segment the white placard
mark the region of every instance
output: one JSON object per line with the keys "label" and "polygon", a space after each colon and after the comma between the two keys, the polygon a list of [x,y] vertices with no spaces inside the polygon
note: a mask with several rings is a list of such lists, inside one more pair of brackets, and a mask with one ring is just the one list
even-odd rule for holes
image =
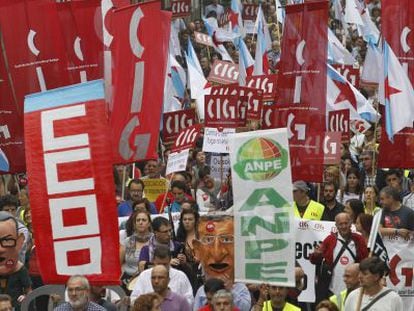
{"label": "white placard", "polygon": [[166,170],[166,175],[168,175],[175,172],[181,171],[185,171],[189,155],[189,150],[191,149],[186,149],[181,151],[177,152],[170,153],[168,158]]}
{"label": "white placard", "polygon": [[204,152],[225,153],[229,153],[229,147],[228,145],[229,141],[229,137],[235,133],[235,128],[225,128],[221,130],[214,128],[210,128],[206,127],[204,131],[203,150]]}

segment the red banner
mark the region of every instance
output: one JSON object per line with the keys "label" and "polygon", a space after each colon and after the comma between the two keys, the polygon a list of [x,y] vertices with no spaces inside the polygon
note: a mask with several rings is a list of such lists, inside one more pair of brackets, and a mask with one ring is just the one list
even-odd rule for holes
{"label": "red banner", "polygon": [[326,64],[327,60],[327,37],[328,1],[321,2],[312,2],[287,6],[281,54],[279,76],[281,77],[278,81],[278,102],[284,104],[299,104],[302,106],[316,108],[319,113],[325,115],[326,105],[326,89],[327,79],[326,74],[327,68]]}
{"label": "red banner", "polygon": [[[414,86],[414,36],[413,32],[414,28],[414,2],[407,0],[382,0],[381,4],[382,12],[381,20],[382,22],[382,32],[384,37],[396,55],[403,67],[407,72],[411,82]],[[414,129],[407,128],[394,135],[394,143],[390,142],[385,131],[385,118],[383,118],[378,166],[388,168],[414,168]]]}
{"label": "red banner", "polygon": [[218,83],[222,84],[226,84],[237,83],[238,81],[239,73],[238,66],[239,65],[224,61],[216,60],[213,64],[213,65],[210,71],[208,78],[209,81]]}
{"label": "red banner", "polygon": [[195,124],[195,109],[187,109],[185,110],[181,110],[173,112],[164,113],[163,118],[163,139],[164,143],[168,143],[176,140],[180,132],[184,129]]}
{"label": "red banner", "polygon": [[56,7],[53,2],[45,0],[5,0],[0,2],[0,27],[1,27],[6,59],[13,83],[12,85],[18,105],[22,106],[26,94],[33,93],[72,84],[67,71],[68,62],[57,13]]}
{"label": "red banner", "polygon": [[226,95],[205,95],[205,118],[204,122],[206,127],[223,128],[236,128],[240,125],[239,100],[238,96]]}
{"label": "red banner", "polygon": [[111,46],[113,39],[111,23],[112,23],[112,17],[114,9],[130,5],[130,2],[127,0],[102,0],[102,4],[101,8],[102,12],[103,36],[104,50],[103,54],[104,62],[104,69],[105,91],[105,99],[108,104],[109,112],[112,112],[113,108],[113,101],[112,94],[113,90],[112,73],[113,67]]}
{"label": "red banner", "polygon": [[68,70],[73,81],[77,83],[89,81],[103,78],[103,52],[102,31],[101,4],[101,0],[84,0],[82,1],[76,1],[56,3],[62,30],[63,38],[66,45],[66,51],[69,61]]}
{"label": "red banner", "polygon": [[172,152],[175,152],[186,149],[193,149],[199,136],[201,132],[202,126],[201,124],[195,124],[195,125],[188,127],[185,129],[181,130],[175,141],[174,145],[171,149]]}
{"label": "red banner", "polygon": [[336,165],[340,164],[341,160],[341,147],[340,149],[342,136],[341,132],[326,132],[325,135],[323,143],[324,157],[324,164],[327,165]]}
{"label": "red banner", "polygon": [[409,0],[381,0],[381,15],[382,33],[384,37],[404,68],[405,68],[412,83],[414,82],[414,32],[413,34],[414,26],[414,3]]}
{"label": "red banner", "polygon": [[7,172],[17,173],[26,171],[25,164],[24,137],[23,128],[23,112],[17,104],[13,94],[10,81],[6,69],[4,61],[3,54],[0,54],[0,102],[2,106],[0,112],[0,173]]}
{"label": "red banner", "polygon": [[254,88],[259,89],[263,91],[263,100],[266,101],[273,101],[278,97],[277,92],[277,87],[276,89],[277,84],[278,76],[277,74],[274,74],[270,75],[250,76],[246,77],[246,86],[250,88]]}
{"label": "red banner", "polygon": [[274,114],[274,128],[287,128],[289,141],[292,176],[293,180],[302,180],[312,182],[323,182],[323,171],[324,155],[322,145],[325,132],[320,131],[321,124],[325,126],[325,116],[318,114],[314,114],[309,111],[304,112],[300,105],[293,105],[281,107],[276,104]]}
{"label": "red banner", "polygon": [[332,67],[336,70],[355,87],[359,90],[360,84],[360,69],[359,67],[357,68],[352,65],[351,65],[332,64]]}
{"label": "red banner", "polygon": [[30,194],[30,203],[36,240],[42,242],[36,244],[43,283],[64,284],[70,275],[78,274],[87,275],[91,283],[106,284],[119,284],[120,272],[119,256],[115,256],[119,251],[119,243],[114,184],[112,168],[112,148],[109,133],[102,81],[94,81],[29,96],[25,102],[25,132],[28,180],[30,189],[37,189]]}
{"label": "red banner", "polygon": [[349,109],[345,109],[341,110],[331,111],[328,114],[328,130],[332,132],[341,132],[342,134],[342,142],[349,143],[350,139],[350,114]]}
{"label": "red banner", "polygon": [[159,133],[159,125],[161,116],[170,29],[171,13],[160,11],[160,2],[149,2],[130,6],[114,11],[112,18],[112,26],[114,41],[111,46],[114,66],[113,76],[113,110],[111,116],[111,122],[114,156],[114,163],[127,163],[157,157],[157,148]]}
{"label": "red banner", "polygon": [[326,126],[326,99],[327,69],[326,65],[327,59],[327,43],[328,1],[319,1],[287,6],[285,22],[279,73],[277,106],[275,116],[275,127],[287,127],[289,132],[290,151],[292,170],[292,179],[297,180],[301,179],[306,181],[321,182],[323,178],[323,167],[324,157],[321,145]]}
{"label": "red banner", "polygon": [[255,21],[257,17],[259,6],[256,4],[244,4],[243,7],[242,16],[243,20]]}
{"label": "red banner", "polygon": [[263,95],[263,91],[258,89],[246,87],[239,86],[238,84],[231,84],[224,86],[213,86],[211,89],[210,95],[224,95],[243,96],[247,96],[248,98],[246,112],[246,116],[241,116],[242,119],[255,120],[257,121],[261,119],[263,102],[262,101]]}
{"label": "red banner", "polygon": [[172,17],[175,18],[179,17],[183,17],[191,15],[191,0],[172,0],[171,3]]}

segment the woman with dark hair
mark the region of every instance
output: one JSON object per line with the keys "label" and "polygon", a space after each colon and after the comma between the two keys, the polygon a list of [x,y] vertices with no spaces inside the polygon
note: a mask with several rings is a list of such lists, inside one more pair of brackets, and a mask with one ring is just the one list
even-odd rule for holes
{"label": "woman with dark hair", "polygon": [[132,311],[160,311],[161,309],[162,298],[157,294],[155,293],[147,293],[149,294],[144,294],[138,297],[135,301],[133,306]]}
{"label": "woman with dark hair", "polygon": [[[182,252],[177,257],[182,265],[185,264],[188,268],[186,272],[190,277],[189,278],[193,288],[195,294],[200,285],[200,281],[197,277],[199,271],[198,270],[199,263],[195,256],[193,245],[193,240],[198,239],[198,234],[197,229],[199,218],[199,214],[194,207],[182,209],[180,217],[179,226],[177,231],[177,235],[176,240],[183,244]],[[194,202],[192,206],[196,206]]]}
{"label": "woman with dark hair", "polygon": [[347,201],[346,202],[344,212],[350,215],[353,224],[357,223],[356,222],[357,217],[361,214],[364,214],[364,207],[363,202],[357,199],[351,199]]}
{"label": "woman with dark hair", "polygon": [[338,193],[336,198],[339,203],[343,204],[349,200],[352,199],[357,199],[361,200],[362,199],[363,189],[361,182],[360,173],[358,169],[352,167],[348,170],[347,175],[346,183],[344,189],[338,191]]}
{"label": "woman with dark hair", "polygon": [[364,192],[364,211],[366,214],[373,215],[381,209],[378,205],[379,192],[377,187],[375,186],[366,186]]}
{"label": "woman with dark hair", "polygon": [[140,252],[142,247],[147,244],[151,236],[151,220],[149,212],[137,210],[133,213],[127,222],[126,229],[127,236],[125,240],[120,240],[120,262],[121,260],[123,274],[122,279],[127,282],[138,273],[138,265]]}
{"label": "woman with dark hair", "polygon": [[355,225],[356,226],[356,230],[361,233],[361,234],[364,238],[367,244],[369,237],[373,220],[373,216],[368,214],[359,214],[357,217]]}
{"label": "woman with dark hair", "polygon": [[150,201],[146,198],[142,198],[132,204],[132,207],[133,211],[146,211],[151,214],[151,205]]}

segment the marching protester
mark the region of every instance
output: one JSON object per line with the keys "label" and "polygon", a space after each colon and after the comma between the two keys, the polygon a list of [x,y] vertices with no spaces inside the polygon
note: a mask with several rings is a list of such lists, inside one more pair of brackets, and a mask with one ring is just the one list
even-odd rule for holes
{"label": "marching protester", "polygon": [[402,300],[400,296],[390,289],[383,286],[382,279],[386,271],[385,263],[376,257],[371,257],[363,260],[359,265],[360,271],[360,279],[361,287],[350,293],[345,303],[344,311],[351,311],[356,310],[359,295],[363,295],[360,307],[366,310],[370,310],[370,308],[378,308],[382,310],[391,310],[396,311],[403,310]]}
{"label": "marching protester", "polygon": [[342,276],[347,264],[352,263],[357,263],[368,256],[367,246],[361,235],[352,233],[351,228],[352,223],[351,218],[347,213],[339,213],[335,219],[335,225],[338,231],[337,234],[331,234],[326,238],[310,257],[310,261],[314,264],[320,265],[320,272],[316,286],[317,303],[333,294],[337,295],[346,287],[342,280]]}

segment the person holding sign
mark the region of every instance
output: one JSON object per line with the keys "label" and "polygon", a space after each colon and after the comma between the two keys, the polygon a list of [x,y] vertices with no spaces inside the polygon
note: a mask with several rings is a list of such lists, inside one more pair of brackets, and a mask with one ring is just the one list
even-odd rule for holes
{"label": "person holding sign", "polygon": [[338,233],[332,233],[324,240],[320,246],[315,248],[315,252],[310,255],[310,262],[321,266],[316,287],[316,303],[327,298],[333,294],[338,294],[345,289],[345,285],[342,279],[346,266],[351,263],[357,263],[368,256],[367,246],[363,237],[356,233],[352,233],[351,229],[352,223],[351,217],[345,213],[339,213],[335,219],[335,223]]}

